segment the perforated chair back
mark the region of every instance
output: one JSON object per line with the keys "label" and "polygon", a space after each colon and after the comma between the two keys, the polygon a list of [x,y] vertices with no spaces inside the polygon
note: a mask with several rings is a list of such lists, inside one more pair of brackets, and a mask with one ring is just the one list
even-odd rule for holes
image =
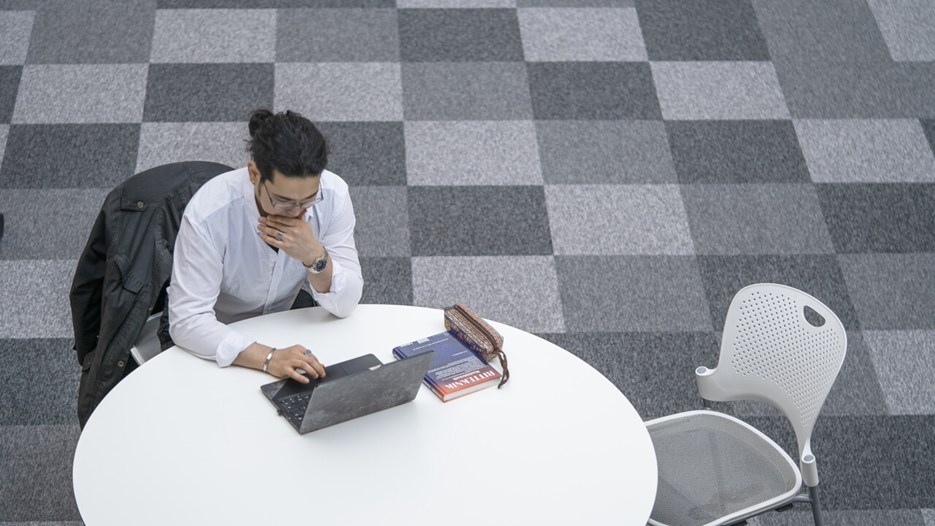
{"label": "perforated chair back", "polygon": [[817,417],[842,365],[847,346],[846,333],[841,322],[833,312],[816,298],[791,287],[774,284],[757,284],[743,288],[732,299],[725,322],[718,366],[713,370],[699,368],[696,372],[696,379],[701,397],[712,401],[755,400],[767,402],[782,411],[792,424],[798,443],[800,458],[808,461],[811,457],[810,438]]}
{"label": "perforated chair back", "polygon": [[161,343],[157,334],[160,324],[160,320],[162,316],[162,312],[158,312],[148,317],[130,352],[137,364],[141,365],[161,352]]}

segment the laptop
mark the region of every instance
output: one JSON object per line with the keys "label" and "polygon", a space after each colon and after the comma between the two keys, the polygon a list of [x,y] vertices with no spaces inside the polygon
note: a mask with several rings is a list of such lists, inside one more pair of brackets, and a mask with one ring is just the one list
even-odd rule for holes
{"label": "laptop", "polygon": [[429,367],[433,352],[423,354],[385,364],[372,354],[362,356],[326,367],[324,380],[312,379],[307,385],[289,378],[261,386],[261,390],[287,421],[301,434],[313,431],[412,401],[416,396]]}

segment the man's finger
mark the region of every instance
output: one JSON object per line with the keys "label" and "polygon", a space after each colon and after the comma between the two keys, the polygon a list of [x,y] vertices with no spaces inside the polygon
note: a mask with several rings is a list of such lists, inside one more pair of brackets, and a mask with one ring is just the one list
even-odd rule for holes
{"label": "man's finger", "polygon": [[311,368],[313,368],[320,377],[325,377],[325,370],[324,366],[320,363],[314,355],[306,357],[307,362]]}

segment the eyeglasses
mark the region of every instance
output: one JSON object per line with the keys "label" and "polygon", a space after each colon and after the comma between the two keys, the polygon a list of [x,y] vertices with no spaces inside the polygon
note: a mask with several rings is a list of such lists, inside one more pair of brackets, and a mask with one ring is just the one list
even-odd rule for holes
{"label": "eyeglasses", "polygon": [[274,199],[264,181],[262,184],[266,190],[270,204],[273,208],[282,211],[286,211],[298,208],[304,209],[319,203],[322,201],[321,187],[313,198],[302,201],[287,200],[278,198]]}

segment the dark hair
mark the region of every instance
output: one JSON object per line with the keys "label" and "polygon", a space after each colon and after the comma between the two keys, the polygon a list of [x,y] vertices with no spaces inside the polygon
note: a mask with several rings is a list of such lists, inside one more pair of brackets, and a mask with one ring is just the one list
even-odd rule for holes
{"label": "dark hair", "polygon": [[325,138],[312,122],[295,112],[287,111],[275,114],[265,109],[258,109],[251,114],[248,127],[250,136],[247,149],[260,172],[261,181],[271,180],[274,168],[286,177],[308,177],[320,175],[327,163],[327,147]]}

